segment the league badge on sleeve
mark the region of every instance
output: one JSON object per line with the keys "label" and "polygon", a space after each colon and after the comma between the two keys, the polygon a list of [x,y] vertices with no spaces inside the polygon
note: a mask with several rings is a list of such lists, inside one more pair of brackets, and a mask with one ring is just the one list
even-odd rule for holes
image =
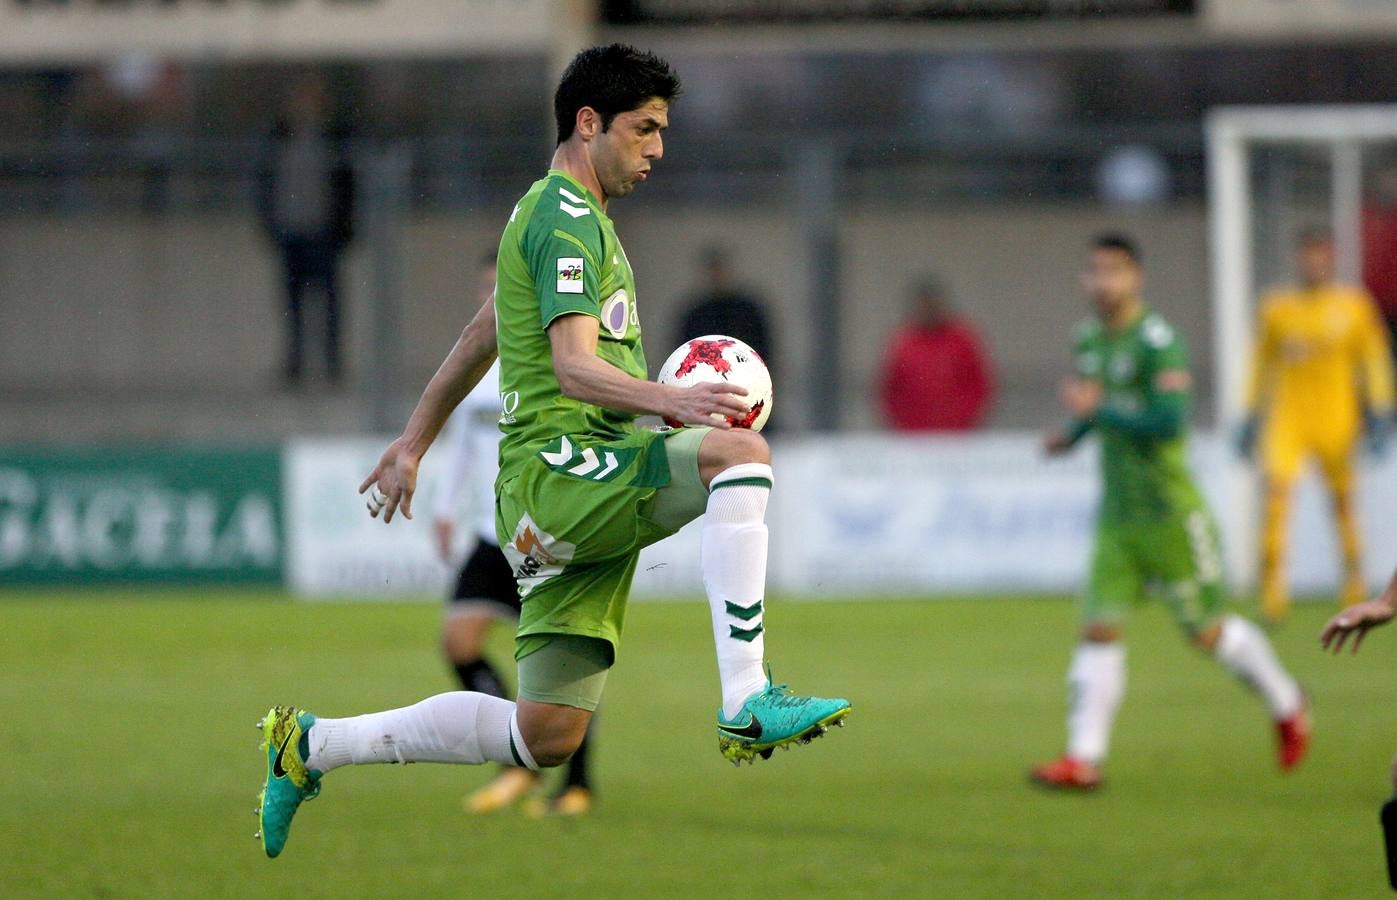
{"label": "league badge on sleeve", "polygon": [[557,275],[556,292],[561,293],[584,294],[584,258],[572,257],[563,257],[557,259]]}

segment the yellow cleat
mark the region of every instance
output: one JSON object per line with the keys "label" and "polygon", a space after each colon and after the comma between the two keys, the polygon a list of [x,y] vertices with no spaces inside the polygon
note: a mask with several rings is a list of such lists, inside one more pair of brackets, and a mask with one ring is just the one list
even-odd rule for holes
{"label": "yellow cleat", "polygon": [[506,769],[492,781],[463,799],[463,807],[469,812],[475,814],[488,814],[498,812],[515,804],[535,788],[540,777],[528,769],[510,767]]}
{"label": "yellow cleat", "polygon": [[578,786],[570,786],[554,798],[532,797],[524,806],[524,813],[532,818],[539,819],[552,816],[563,817],[579,817],[590,813],[594,802],[592,793],[589,789]]}

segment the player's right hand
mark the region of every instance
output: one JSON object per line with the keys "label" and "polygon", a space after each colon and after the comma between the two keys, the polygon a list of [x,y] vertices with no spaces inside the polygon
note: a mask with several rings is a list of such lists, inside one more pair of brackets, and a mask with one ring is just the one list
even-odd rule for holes
{"label": "player's right hand", "polygon": [[370,495],[369,512],[376,519],[381,511],[384,523],[389,524],[400,507],[406,519],[412,519],[411,504],[417,478],[419,459],[406,449],[403,439],[399,438],[386,449],[375,468],[361,484],[358,491],[361,495],[372,488],[384,499],[377,510],[374,503],[375,495]]}
{"label": "player's right hand", "polygon": [[727,417],[742,418],[748,414],[750,407],[740,399],[748,393],[747,389],[738,385],[725,382],[707,382],[684,387],[675,387],[671,394],[670,409],[662,412],[664,416],[690,425],[705,425],[726,430],[731,427]]}
{"label": "player's right hand", "polygon": [[1335,615],[1325,626],[1320,635],[1320,642],[1323,650],[1339,653],[1350,634],[1355,635],[1351,652],[1356,653],[1368,629],[1385,624],[1393,618],[1395,610],[1391,599],[1386,593],[1383,597],[1353,606]]}

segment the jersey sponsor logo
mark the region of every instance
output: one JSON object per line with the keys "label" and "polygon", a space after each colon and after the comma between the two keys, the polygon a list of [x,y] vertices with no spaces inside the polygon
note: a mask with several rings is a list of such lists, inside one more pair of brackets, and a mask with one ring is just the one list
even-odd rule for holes
{"label": "jersey sponsor logo", "polygon": [[620,340],[625,337],[631,318],[630,312],[631,306],[627,292],[623,290],[618,290],[609,297],[603,305],[601,318],[602,324],[613,338]]}
{"label": "jersey sponsor logo", "polygon": [[526,512],[521,519],[508,543],[502,548],[513,570],[518,585],[521,598],[546,581],[560,574],[571,560],[576,551],[576,545],[559,540],[539,527]]}
{"label": "jersey sponsor logo", "polygon": [[501,412],[498,420],[500,424],[512,425],[517,423],[516,413],[520,403],[520,395],[518,390],[501,393]]}
{"label": "jersey sponsor logo", "polygon": [[577,257],[562,257],[557,259],[557,280],[556,289],[557,293],[584,294],[584,259]]}

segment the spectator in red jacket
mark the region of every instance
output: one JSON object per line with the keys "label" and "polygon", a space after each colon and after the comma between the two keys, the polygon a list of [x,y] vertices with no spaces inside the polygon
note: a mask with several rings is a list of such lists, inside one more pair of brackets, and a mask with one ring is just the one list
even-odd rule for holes
{"label": "spectator in red jacket", "polygon": [[1397,354],[1397,163],[1388,163],[1377,171],[1373,179],[1372,189],[1363,210],[1362,222],[1363,254],[1363,281],[1381,311],[1392,338],[1394,354]]}
{"label": "spectator in red jacket", "polygon": [[897,431],[963,431],[979,427],[987,415],[994,389],[990,362],[976,330],[952,310],[945,287],[938,279],[928,278],[914,286],[906,320],[893,333],[887,347],[881,380],[880,395],[886,423]]}

